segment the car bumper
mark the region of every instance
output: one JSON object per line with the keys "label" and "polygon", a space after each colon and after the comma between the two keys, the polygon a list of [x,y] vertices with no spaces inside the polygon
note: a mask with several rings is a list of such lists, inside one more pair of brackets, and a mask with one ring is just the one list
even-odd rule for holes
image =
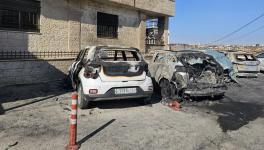
{"label": "car bumper", "polygon": [[254,72],[250,71],[249,72],[245,71],[241,72],[243,71],[240,72],[240,71],[236,74],[238,78],[239,77],[257,77],[259,72],[261,71],[252,71]]}
{"label": "car bumper", "polygon": [[[151,95],[153,92],[153,86],[152,81],[150,77],[146,77],[145,80],[137,81],[114,82],[103,82],[100,78],[95,79],[91,79],[81,78],[81,80],[83,88],[84,95],[91,100],[95,101],[102,100],[110,100],[119,99],[138,98],[147,97]],[[119,89],[117,88],[137,88],[136,93],[132,94],[128,94],[118,95],[115,94],[115,89]],[[90,91],[94,89],[97,90],[97,94],[91,94]]]}
{"label": "car bumper", "polygon": [[138,89],[136,91],[138,92],[131,94],[115,94],[115,89],[116,89],[118,88],[113,88],[108,91],[104,94],[94,95],[85,95],[87,99],[91,100],[89,101],[93,101],[110,100],[114,100],[127,99],[142,98],[146,98],[151,96],[153,92],[151,91],[144,91],[139,87],[126,87],[129,88],[134,88]]}
{"label": "car bumper", "polygon": [[210,87],[198,89],[197,88],[193,88],[185,89],[184,93],[192,97],[196,97],[209,96],[217,96],[224,95],[226,90],[227,90],[227,87],[223,85],[217,85],[214,87]]}
{"label": "car bumper", "polygon": [[219,90],[219,89],[217,90],[213,89],[215,90],[209,89],[205,89],[197,91],[193,90],[186,90],[184,93],[190,96],[195,97],[210,96],[217,96],[224,95],[225,91],[226,90]]}

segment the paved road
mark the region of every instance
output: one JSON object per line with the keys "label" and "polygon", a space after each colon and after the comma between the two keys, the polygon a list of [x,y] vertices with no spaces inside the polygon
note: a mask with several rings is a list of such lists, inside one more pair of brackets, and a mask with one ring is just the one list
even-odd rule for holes
{"label": "paved road", "polygon": [[[93,109],[83,110],[79,110],[78,119],[78,142],[83,150],[90,149],[132,149],[130,150],[145,149],[149,150],[158,149],[185,149],[189,150],[204,149],[257,149],[262,150],[264,146],[264,120],[263,116],[264,98],[264,75],[260,75],[258,79],[240,79],[241,86],[235,85],[230,85],[225,98],[218,100],[205,100],[197,102],[183,102],[181,111],[175,111],[159,103],[155,103],[151,106],[141,106],[138,100],[108,101],[95,103]],[[16,150],[27,149],[63,149],[67,143],[68,137],[68,125],[70,92],[62,88],[62,83],[37,85],[13,87],[7,87],[0,92],[2,115],[0,115],[0,149],[10,148]]]}

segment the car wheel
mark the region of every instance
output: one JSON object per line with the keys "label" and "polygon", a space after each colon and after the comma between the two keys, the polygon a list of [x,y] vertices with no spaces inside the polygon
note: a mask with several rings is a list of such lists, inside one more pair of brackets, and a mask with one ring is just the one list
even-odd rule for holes
{"label": "car wheel", "polygon": [[89,100],[86,99],[85,96],[83,92],[82,84],[80,83],[78,86],[77,90],[78,94],[78,105],[80,109],[83,109],[88,108]]}
{"label": "car wheel", "polygon": [[161,93],[162,100],[163,99],[167,99],[171,98],[171,86],[169,81],[165,79],[162,79],[160,83]]}

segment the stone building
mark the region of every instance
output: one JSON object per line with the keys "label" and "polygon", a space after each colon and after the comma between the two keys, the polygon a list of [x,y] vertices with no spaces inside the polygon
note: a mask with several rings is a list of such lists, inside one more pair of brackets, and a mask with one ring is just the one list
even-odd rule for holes
{"label": "stone building", "polygon": [[[0,0],[0,86],[15,84],[21,84],[50,81],[51,80],[57,80],[63,78],[69,66],[80,49],[89,45],[119,45],[136,47],[144,53],[156,48],[168,48],[168,25],[169,17],[174,15],[175,7],[174,0],[38,0]],[[158,24],[158,29],[159,39],[154,39],[163,42],[148,42],[152,40],[146,28],[148,19],[156,19]]]}

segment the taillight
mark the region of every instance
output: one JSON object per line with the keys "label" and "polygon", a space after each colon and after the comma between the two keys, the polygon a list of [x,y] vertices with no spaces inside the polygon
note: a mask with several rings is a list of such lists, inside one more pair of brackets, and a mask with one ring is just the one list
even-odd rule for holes
{"label": "taillight", "polygon": [[96,79],[98,76],[98,74],[96,73],[84,72],[84,77],[87,78],[91,78]]}
{"label": "taillight", "polygon": [[98,73],[96,70],[95,72],[93,68],[86,68],[84,71],[84,77],[86,78],[90,78],[95,79],[98,77]]}
{"label": "taillight", "polygon": [[148,89],[148,91],[153,91],[153,86],[149,86]]}
{"label": "taillight", "polygon": [[89,94],[97,94],[98,93],[98,89],[90,89],[89,92]]}

